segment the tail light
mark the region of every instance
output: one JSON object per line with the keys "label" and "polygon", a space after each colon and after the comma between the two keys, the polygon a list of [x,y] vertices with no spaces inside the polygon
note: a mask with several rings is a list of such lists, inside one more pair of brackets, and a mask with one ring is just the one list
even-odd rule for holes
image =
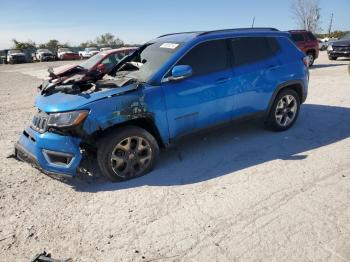
{"label": "tail light", "polygon": [[306,56],[304,57],[303,58],[303,62],[306,67],[309,67],[309,61],[310,63],[309,58],[310,57]]}

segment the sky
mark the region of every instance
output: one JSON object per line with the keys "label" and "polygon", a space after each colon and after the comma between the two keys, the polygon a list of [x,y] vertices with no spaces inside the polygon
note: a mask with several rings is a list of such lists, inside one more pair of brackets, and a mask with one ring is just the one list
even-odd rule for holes
{"label": "sky", "polygon": [[[255,27],[275,27],[281,30],[298,29],[297,24],[293,18],[291,10],[291,0],[176,0],[172,1],[160,0],[133,0],[129,1],[107,0],[60,0],[56,1],[42,0],[0,0],[0,49],[12,47],[11,39],[15,38],[19,41],[31,40],[38,44],[46,42],[51,39],[56,39],[63,43],[67,42],[72,45],[77,45],[81,42],[94,39],[98,35],[109,32],[117,36],[127,43],[134,44],[140,44],[162,34],[185,31],[221,29],[225,28],[250,27],[255,16]],[[334,13],[333,30],[350,30],[350,0],[320,0],[322,29],[327,32],[331,14]]]}

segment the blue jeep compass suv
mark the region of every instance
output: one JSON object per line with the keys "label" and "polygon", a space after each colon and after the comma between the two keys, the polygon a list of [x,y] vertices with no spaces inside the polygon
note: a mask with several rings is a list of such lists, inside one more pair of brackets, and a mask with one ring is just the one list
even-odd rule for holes
{"label": "blue jeep compass suv", "polygon": [[96,82],[86,82],[78,85],[70,81],[57,84],[53,81],[45,81],[41,86],[36,101],[38,111],[29,127],[25,129],[15,147],[17,157],[30,162],[46,173],[52,174],[74,176],[81,167],[82,160],[90,155],[95,156],[102,173],[112,181],[125,180],[145,174],[153,168],[160,147],[165,147],[181,136],[228,121],[244,117],[259,115],[263,117],[267,126],[273,130],[282,131],[291,127],[299,116],[300,104],[306,100],[309,76],[306,56],[291,42],[289,33],[270,28],[254,28],[180,33],[164,35],[148,42],[120,61],[109,75]]}

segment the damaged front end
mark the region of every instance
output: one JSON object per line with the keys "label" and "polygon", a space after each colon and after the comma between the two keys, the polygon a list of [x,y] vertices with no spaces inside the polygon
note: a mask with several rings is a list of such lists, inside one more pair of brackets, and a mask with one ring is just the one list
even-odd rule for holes
{"label": "damaged front end", "polygon": [[[149,45],[145,45],[131,55],[126,57],[110,72],[111,74],[98,81],[61,81],[59,76],[50,69],[50,80],[43,83],[38,93],[35,104],[39,111],[34,117],[31,125],[25,129],[16,145],[16,156],[22,160],[30,162],[46,173],[58,175],[75,176],[79,170],[82,170],[82,164],[87,157],[91,156],[95,157],[98,146],[98,140],[113,128],[117,128],[121,125],[140,123],[158,123],[162,130],[167,130],[165,114],[159,119],[155,119],[154,112],[163,111],[164,107],[160,89],[155,87],[146,79],[132,73],[141,71],[147,64],[147,59],[141,57],[140,52]],[[167,136],[161,138],[166,142]],[[143,71],[148,72],[148,67]]]}
{"label": "damaged front end", "polygon": [[135,92],[138,88],[139,84],[132,79],[116,80],[111,79],[107,80],[103,80],[91,85],[89,89],[82,91],[79,86],[71,85],[59,85],[53,86],[47,85],[38,95],[36,101],[36,105],[38,112],[34,117],[30,126],[24,130],[15,146],[16,157],[23,161],[29,162],[45,173],[56,175],[71,176],[75,176],[79,170],[86,170],[86,167],[82,167],[83,159],[94,153],[96,146],[96,137],[104,130],[114,125],[136,116],[142,114],[146,111],[141,90]]}

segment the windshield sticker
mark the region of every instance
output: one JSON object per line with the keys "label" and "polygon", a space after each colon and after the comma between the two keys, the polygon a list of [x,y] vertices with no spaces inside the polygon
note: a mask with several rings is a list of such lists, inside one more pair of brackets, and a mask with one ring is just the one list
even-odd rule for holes
{"label": "windshield sticker", "polygon": [[164,43],[159,47],[161,48],[174,49],[178,47],[179,45],[180,44],[170,43]]}

